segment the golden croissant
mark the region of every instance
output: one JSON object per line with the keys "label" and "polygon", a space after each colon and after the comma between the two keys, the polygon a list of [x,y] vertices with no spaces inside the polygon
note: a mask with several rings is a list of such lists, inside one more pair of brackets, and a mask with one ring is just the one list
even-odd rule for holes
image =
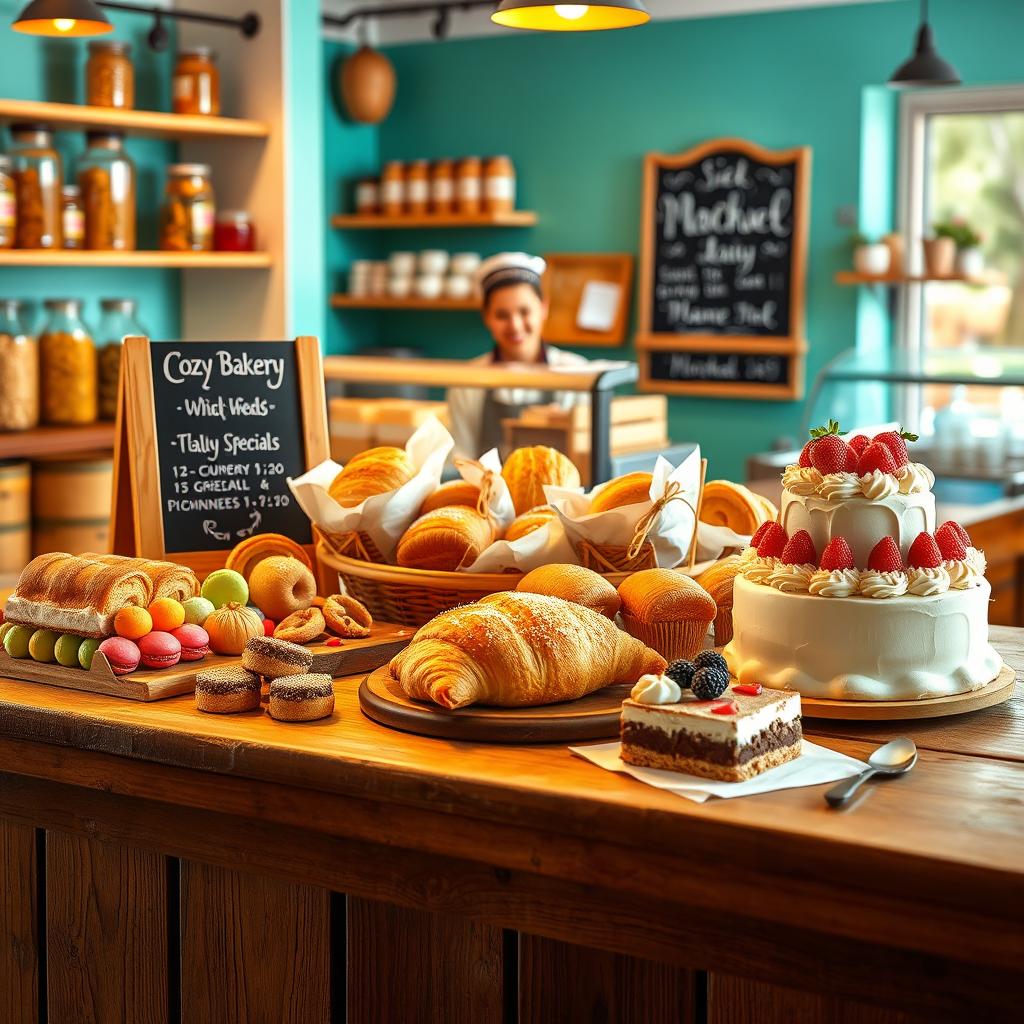
{"label": "golden croissant", "polygon": [[432,701],[450,710],[476,703],[507,707],[534,706],[576,699],[613,683],[634,683],[642,674],[662,672],[667,664],[661,656],[621,630],[601,614],[559,598],[520,592],[500,592],[486,596],[478,602],[443,612],[418,630],[409,646],[390,661],[390,672],[410,698]]}

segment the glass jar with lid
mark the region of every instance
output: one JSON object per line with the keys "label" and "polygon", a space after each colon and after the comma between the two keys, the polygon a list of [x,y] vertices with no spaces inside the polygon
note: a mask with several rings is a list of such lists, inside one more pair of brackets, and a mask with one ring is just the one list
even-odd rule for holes
{"label": "glass jar with lid", "polygon": [[241,252],[251,252],[256,250],[255,231],[249,212],[240,210],[220,210],[216,215],[214,233],[214,248],[218,251]]}
{"label": "glass jar with lid", "polygon": [[61,158],[53,145],[52,129],[48,125],[35,123],[21,123],[10,126],[11,141],[10,154],[16,193],[16,246],[27,249],[58,249],[62,247],[62,196],[63,174]]}
{"label": "glass jar with lid", "polygon": [[62,191],[62,218],[63,248],[68,249],[79,250],[83,248],[85,235],[85,220],[79,187],[75,185],[66,185]]}
{"label": "glass jar with lid", "polygon": [[85,216],[85,248],[92,250],[134,250],[136,246],[136,176],[134,164],[123,148],[123,132],[109,131],[87,132],[88,148],[78,161],[78,179]]}
{"label": "glass jar with lid", "polygon": [[41,419],[47,424],[86,424],[96,421],[98,410],[98,388],[96,351],[93,340],[81,319],[81,301],[76,299],[51,299],[44,302],[48,317],[39,338]]}
{"label": "glass jar with lid", "polygon": [[13,248],[16,238],[16,192],[11,158],[0,153],[0,249]]}
{"label": "glass jar with lid", "polygon": [[209,164],[176,164],[168,167],[165,194],[160,217],[160,248],[169,251],[212,251],[215,217],[215,203]]}
{"label": "glass jar with lid", "polygon": [[197,115],[218,115],[220,111],[219,76],[213,51],[207,47],[195,47],[179,51],[172,79],[172,105],[175,113]]}
{"label": "glass jar with lid", "polygon": [[122,347],[124,338],[132,336],[148,336],[146,331],[136,320],[136,300],[124,298],[101,299],[102,318],[96,336],[98,368],[98,382],[99,418],[112,421],[116,416]]}
{"label": "glass jar with lid", "polygon": [[86,101],[88,105],[115,108],[132,109],[134,105],[134,72],[131,60],[131,46],[128,42],[113,40],[99,40],[88,43],[89,55],[86,66]]}
{"label": "glass jar with lid", "polygon": [[17,299],[0,300],[0,431],[26,430],[36,426],[39,418],[38,354],[36,340],[26,331],[22,318],[23,304]]}

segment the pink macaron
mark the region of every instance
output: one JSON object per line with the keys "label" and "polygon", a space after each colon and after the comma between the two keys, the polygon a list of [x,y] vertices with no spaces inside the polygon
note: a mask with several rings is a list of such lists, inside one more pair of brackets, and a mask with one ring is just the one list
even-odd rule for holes
{"label": "pink macaron", "polygon": [[209,652],[209,635],[201,626],[194,624],[185,624],[171,631],[170,635],[180,643],[180,657],[182,661],[195,661],[202,660]]}
{"label": "pink macaron", "polygon": [[174,666],[178,663],[181,657],[181,645],[177,639],[169,633],[161,631],[154,631],[141,638],[138,642],[138,646],[141,656],[141,663],[146,667],[156,669],[162,669]]}
{"label": "pink macaron", "polygon": [[123,675],[134,671],[139,665],[141,654],[138,644],[124,638],[115,636],[105,639],[96,650],[105,656],[113,672],[117,675]]}

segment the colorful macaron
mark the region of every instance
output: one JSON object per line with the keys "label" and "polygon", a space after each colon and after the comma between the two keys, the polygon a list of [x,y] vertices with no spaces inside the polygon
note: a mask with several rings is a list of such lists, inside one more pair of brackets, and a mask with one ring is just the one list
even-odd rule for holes
{"label": "colorful macaron", "polygon": [[331,677],[326,674],[301,674],[272,680],[270,686],[269,705],[268,709],[271,716],[277,720],[293,722],[317,720],[328,716],[334,711],[335,699]]}
{"label": "colorful macaron", "polygon": [[154,631],[138,640],[138,647],[141,657],[141,664],[147,668],[158,669],[163,669],[171,667],[177,664],[181,657],[181,645],[175,637],[168,633],[161,631]]}
{"label": "colorful macaron", "polygon": [[138,645],[132,641],[121,637],[109,637],[102,642],[97,649],[98,653],[103,654],[109,664],[112,671],[117,675],[123,675],[134,671],[139,665],[141,654]]}
{"label": "colorful macaron", "polygon": [[195,700],[197,709],[209,713],[235,713],[259,709],[261,701],[261,682],[258,675],[238,667],[226,667],[198,673],[196,679]]}
{"label": "colorful macaron", "polygon": [[242,667],[272,679],[284,676],[291,676],[307,673],[312,665],[312,653],[306,648],[284,640],[268,637],[251,637],[246,643],[242,656]]}
{"label": "colorful macaron", "polygon": [[195,624],[184,624],[170,631],[170,635],[179,642],[181,650],[180,657],[182,661],[195,661],[202,660],[209,652],[209,636],[205,629]]}

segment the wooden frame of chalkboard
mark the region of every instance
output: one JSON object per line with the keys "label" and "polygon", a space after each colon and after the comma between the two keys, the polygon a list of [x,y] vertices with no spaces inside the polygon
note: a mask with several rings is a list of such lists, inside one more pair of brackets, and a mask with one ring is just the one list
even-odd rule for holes
{"label": "wooden frame of chalkboard", "polygon": [[[774,151],[740,138],[713,139],[678,155],[650,153],[645,156],[641,235],[637,347],[640,366],[639,390],[679,394],[762,399],[800,399],[804,388],[806,266],[811,158],[809,146]],[[712,201],[701,204],[699,192]]]}
{"label": "wooden frame of chalkboard", "polygon": [[285,477],[306,471],[330,457],[323,368],[318,339],[304,336],[287,342],[152,342],[146,337],[131,337],[124,341],[115,436],[112,550],[117,553],[157,559],[167,558],[194,569],[201,577],[224,565],[228,554],[238,541],[255,532],[282,532],[303,543],[316,565],[312,526],[289,494]]}

